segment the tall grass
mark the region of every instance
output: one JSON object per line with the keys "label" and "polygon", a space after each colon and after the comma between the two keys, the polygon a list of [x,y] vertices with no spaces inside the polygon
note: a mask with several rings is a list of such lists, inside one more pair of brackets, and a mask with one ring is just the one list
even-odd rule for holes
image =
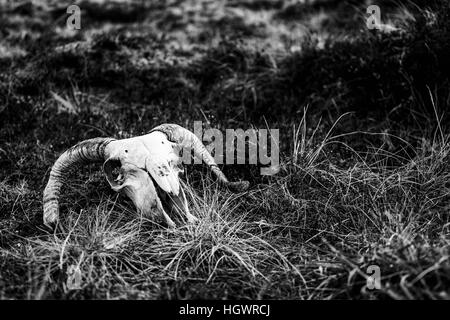
{"label": "tall grass", "polygon": [[[385,22],[401,29],[390,32],[360,31],[362,3],[326,1],[265,7],[261,1],[247,1],[241,18],[212,3],[190,20],[184,20],[173,6],[143,7],[139,1],[122,18],[113,3],[107,10],[85,2],[84,29],[76,36],[65,35],[50,11],[31,12],[25,7],[12,8],[13,15],[2,14],[1,24],[7,32],[0,45],[26,54],[0,57],[0,185],[0,298],[150,298],[291,298],[295,299],[372,298],[449,298],[449,213],[450,204],[449,131],[447,118],[449,71],[448,65],[449,5],[447,1],[414,1],[399,5],[394,1],[378,1],[388,11]],[[192,166],[184,178],[190,207],[200,222],[190,225],[180,223],[171,231],[136,214],[129,201],[112,193],[94,166],[76,173],[63,195],[61,228],[49,234],[42,227],[42,192],[50,166],[59,152],[79,141],[96,136],[131,137],[165,121],[187,125],[198,117],[219,128],[257,126],[280,127],[281,173],[271,177],[254,176],[251,190],[235,196],[218,187],[203,170]],[[379,266],[382,280],[380,290],[368,290],[368,266]],[[242,177],[258,170],[248,166],[225,167],[226,175]],[[227,28],[226,37],[220,32],[228,18],[238,22],[238,30]],[[180,31],[180,26],[194,32],[189,38]],[[305,30],[299,41],[291,30]],[[256,25],[247,24],[246,17],[253,17]],[[92,18],[100,14],[101,23]]]}
{"label": "tall grass", "polygon": [[[308,135],[305,117],[295,129],[291,156],[282,160],[282,174],[244,194],[234,195],[220,189],[206,176],[194,187],[188,182],[184,183],[191,211],[200,219],[196,224],[180,224],[174,229],[167,229],[135,214],[133,208],[122,204],[122,198],[107,198],[85,210],[67,213],[62,221],[63,231],[32,237],[17,237],[14,247],[1,247],[2,264],[15,266],[26,274],[26,290],[9,278],[3,278],[2,294],[34,298],[64,297],[141,298],[225,297],[244,298],[273,298],[283,296],[293,298],[379,297],[404,298],[448,298],[445,288],[448,284],[449,215],[450,195],[448,157],[449,151],[448,136],[440,124],[440,134],[422,142],[416,151],[416,156],[408,160],[402,159],[403,165],[392,167],[388,165],[396,154],[378,149],[371,153],[352,150],[355,161],[338,165],[328,149],[343,137],[333,135],[331,130],[320,138],[313,128]],[[366,289],[367,269],[371,265],[379,266],[382,274],[382,289],[373,291]],[[16,188],[4,192],[11,195]],[[349,148],[343,141],[342,148]]]}

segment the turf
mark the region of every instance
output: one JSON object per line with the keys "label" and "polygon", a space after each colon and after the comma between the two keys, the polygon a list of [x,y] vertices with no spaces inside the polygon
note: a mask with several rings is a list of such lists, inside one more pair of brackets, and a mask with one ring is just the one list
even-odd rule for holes
{"label": "turf", "polygon": [[[450,97],[450,7],[447,1],[375,1],[382,9],[383,30],[366,29],[366,2],[321,0],[307,2],[255,0],[237,1],[81,1],[81,31],[66,30],[66,9],[70,1],[42,1],[2,1],[0,13],[0,299],[227,299],[449,299],[450,267],[450,184],[448,108]],[[199,223],[169,230],[137,215],[130,201],[110,190],[97,164],[73,173],[61,200],[62,228],[51,234],[42,225],[42,195],[50,168],[61,152],[82,140],[99,136],[121,138],[142,134],[161,123],[172,122],[192,129],[193,121],[203,121],[205,129],[280,128],[280,173],[269,177],[260,176],[257,165],[225,165],[221,167],[231,180],[250,179],[251,190],[235,195],[219,186],[202,165],[187,166],[183,178],[192,212],[201,219]],[[367,285],[370,266],[380,267],[381,289],[370,289]]]}

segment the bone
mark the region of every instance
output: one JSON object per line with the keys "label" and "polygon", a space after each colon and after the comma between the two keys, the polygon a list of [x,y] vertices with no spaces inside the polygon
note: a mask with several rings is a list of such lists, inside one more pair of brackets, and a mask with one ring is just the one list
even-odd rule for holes
{"label": "bone", "polygon": [[[182,171],[178,166],[181,160],[176,150],[187,148],[192,148],[196,156],[204,161],[217,177],[220,183],[224,185],[233,192],[241,192],[246,190],[249,185],[248,181],[230,182],[223,173],[198,137],[190,131],[175,124],[162,124],[145,135],[127,139],[117,140],[110,138],[96,138],[83,141],[63,153],[57,160],[51,170],[48,182],[43,194],[43,221],[46,226],[53,227],[59,220],[59,200],[62,187],[65,183],[70,172],[84,164],[95,162],[104,161],[103,168],[107,180],[113,190],[124,193],[132,200],[139,213],[150,217],[159,216],[165,220],[168,226],[173,227],[174,223],[164,209],[159,195],[167,194],[170,202],[168,207],[177,211],[185,216],[188,222],[198,221],[189,211],[186,198],[180,185],[178,175]],[[118,173],[114,174],[115,169],[119,169]]]}
{"label": "bone", "polygon": [[50,173],[49,180],[44,191],[43,198],[43,221],[46,226],[50,227],[58,221],[59,217],[59,200],[61,189],[67,179],[68,174],[73,170],[85,164],[104,160],[104,154],[106,146],[114,139],[108,138],[94,138],[81,142],[64,152],[57,160],[53,166]]}
{"label": "bone", "polygon": [[150,132],[159,131],[167,135],[168,140],[177,144],[182,148],[192,148],[194,152],[194,155],[203,160],[206,164],[216,176],[221,184],[225,185],[231,192],[242,192],[248,189],[249,185],[249,181],[244,181],[230,182],[225,175],[220,169],[213,158],[204,145],[196,135],[190,131],[176,124],[163,124],[155,128]]}

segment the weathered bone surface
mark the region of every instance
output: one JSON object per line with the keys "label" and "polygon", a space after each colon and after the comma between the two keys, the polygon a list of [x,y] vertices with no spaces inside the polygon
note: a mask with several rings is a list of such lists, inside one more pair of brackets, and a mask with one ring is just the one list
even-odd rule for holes
{"label": "weathered bone surface", "polygon": [[168,207],[185,216],[188,222],[193,222],[198,219],[189,212],[185,195],[178,178],[181,163],[180,150],[192,148],[194,155],[200,158],[209,166],[220,182],[234,192],[240,192],[246,190],[249,185],[248,181],[230,182],[219,168],[212,157],[198,137],[188,130],[176,124],[164,124],[155,128],[148,134],[132,138],[120,140],[109,138],[98,138],[86,140],[65,151],[53,165],[43,198],[44,224],[52,227],[59,219],[59,199],[62,185],[66,182],[68,174],[74,169],[84,164],[103,161],[103,170],[107,180],[113,190],[126,194],[133,202],[137,209],[138,213],[147,216],[156,216],[164,220],[171,227],[176,226],[165,210],[161,200],[163,199]]}

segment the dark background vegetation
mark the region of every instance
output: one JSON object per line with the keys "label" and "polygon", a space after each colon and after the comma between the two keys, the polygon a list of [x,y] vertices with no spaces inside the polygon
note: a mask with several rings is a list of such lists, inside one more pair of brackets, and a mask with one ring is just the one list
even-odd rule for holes
{"label": "dark background vegetation", "polygon": [[[449,209],[448,108],[450,97],[450,4],[446,1],[336,1],[330,0],[292,1],[258,0],[231,1],[77,1],[82,11],[80,31],[66,29],[66,8],[72,2],[52,1],[1,1],[0,14],[0,298],[323,298],[449,298]],[[76,173],[64,193],[62,209],[67,229],[65,233],[49,234],[42,228],[42,192],[51,166],[60,153],[80,140],[100,136],[127,137],[143,134],[160,123],[173,122],[191,129],[194,120],[214,128],[280,128],[281,172],[274,177],[260,177],[256,166],[223,166],[225,173],[234,179],[245,178],[253,182],[250,192],[235,197],[216,186],[204,167],[189,167],[184,178],[190,182],[192,208],[203,220],[197,227],[182,226],[171,231],[137,219],[128,201],[110,191],[95,164]],[[382,30],[366,29],[366,7],[372,3],[382,7]],[[368,265],[379,265],[382,273],[382,289],[373,291],[365,288]],[[69,286],[75,274],[80,277],[78,289]]]}

